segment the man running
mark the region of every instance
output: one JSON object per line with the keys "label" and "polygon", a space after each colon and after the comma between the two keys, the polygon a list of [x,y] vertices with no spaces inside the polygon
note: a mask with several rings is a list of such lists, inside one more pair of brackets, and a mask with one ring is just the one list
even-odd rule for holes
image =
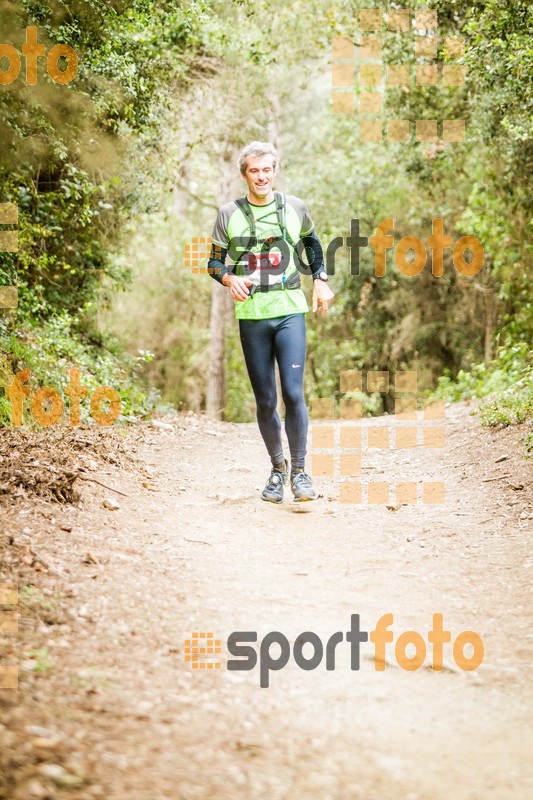
{"label": "man running", "polygon": [[[298,197],[273,192],[273,185],[278,160],[276,150],[271,143],[253,142],[240,151],[239,167],[248,189],[246,196],[225,204],[218,212],[212,235],[213,245],[208,266],[210,275],[228,289],[236,303],[235,315],[239,322],[240,336],[246,364],[256,401],[258,425],[272,462],[272,471],[261,495],[263,500],[278,503],[283,502],[283,488],[288,482],[288,464],[284,457],[281,436],[281,424],[277,410],[275,360],[278,364],[285,410],[285,427],[291,455],[290,484],[296,502],[316,499],[316,494],[310,476],[305,470],[308,417],[303,391],[303,380],[306,351],[305,313],[309,310],[304,293],[300,287],[300,273],[311,274],[313,279],[313,311],[320,309],[325,315],[334,296],[327,282],[322,248],[305,203]],[[225,262],[228,252],[233,263],[227,266]],[[309,265],[302,258],[305,250]]]}

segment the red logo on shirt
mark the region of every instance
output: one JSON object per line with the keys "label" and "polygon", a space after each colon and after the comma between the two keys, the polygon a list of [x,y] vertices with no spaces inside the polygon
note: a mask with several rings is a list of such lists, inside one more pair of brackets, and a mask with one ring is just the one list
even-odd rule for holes
{"label": "red logo on shirt", "polygon": [[281,253],[266,253],[256,254],[250,253],[248,257],[249,270],[270,270],[279,267],[281,260]]}

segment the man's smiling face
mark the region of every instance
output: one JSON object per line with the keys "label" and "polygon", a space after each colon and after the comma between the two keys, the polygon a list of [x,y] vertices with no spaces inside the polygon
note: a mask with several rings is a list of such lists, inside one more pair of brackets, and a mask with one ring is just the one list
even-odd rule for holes
{"label": "man's smiling face", "polygon": [[259,157],[253,157],[249,156],[246,160],[247,164],[244,177],[248,186],[248,194],[251,201],[260,204],[271,200],[273,182],[275,174],[272,155],[266,155]]}

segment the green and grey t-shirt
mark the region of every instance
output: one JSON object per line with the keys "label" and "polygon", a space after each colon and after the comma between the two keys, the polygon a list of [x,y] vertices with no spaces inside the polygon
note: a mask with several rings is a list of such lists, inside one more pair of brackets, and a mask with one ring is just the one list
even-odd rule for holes
{"label": "green and grey t-shirt", "polygon": [[[279,224],[275,199],[270,204],[258,206],[250,203],[250,207],[255,219],[257,246],[240,248],[258,256],[254,262],[256,268],[247,276],[253,284],[266,283],[271,284],[281,282],[282,274],[276,274],[275,264],[280,262],[281,251],[273,245],[269,251],[270,259],[274,266],[269,272],[268,257],[259,257],[264,242],[271,238],[280,239],[282,234]],[[297,313],[306,313],[309,309],[302,288],[280,291],[256,292],[244,302],[235,302],[235,315],[237,319],[266,319]],[[213,244],[230,250],[235,259],[235,242],[247,242],[250,235],[250,223],[235,201],[230,201],[219,210],[212,233]],[[285,223],[288,232],[294,242],[311,233],[315,226],[304,202],[296,196],[285,195],[286,208]],[[294,263],[294,252],[292,247],[287,245],[290,255],[290,261],[282,276],[287,280],[298,271]],[[241,265],[237,263],[236,272],[240,275],[246,274]]]}

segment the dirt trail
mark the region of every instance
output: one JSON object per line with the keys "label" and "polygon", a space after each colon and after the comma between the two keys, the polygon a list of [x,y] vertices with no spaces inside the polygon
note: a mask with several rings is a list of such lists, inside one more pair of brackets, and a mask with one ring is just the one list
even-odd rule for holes
{"label": "dirt trail", "polygon": [[[40,623],[20,625],[21,668],[19,692],[2,699],[5,724],[0,730],[3,759],[5,798],[104,798],[108,800],[393,800],[519,800],[533,796],[532,774],[527,765],[532,749],[526,653],[531,642],[527,589],[532,561],[528,545],[533,520],[530,483],[517,431],[485,432],[462,405],[447,408],[445,449],[381,450],[363,452],[363,478],[446,480],[446,505],[403,506],[394,512],[381,505],[341,505],[333,479],[316,480],[323,497],[313,504],[273,506],[257,499],[268,469],[256,425],[232,425],[185,417],[170,428],[137,429],[136,446],[141,465],[95,471],[93,477],[128,494],[122,497],[94,483],[84,483],[82,506],[61,509],[43,504],[7,517],[15,539],[28,536],[56,574],[21,564],[21,585],[34,584],[24,601],[39,614]],[[315,631],[325,644],[334,631],[349,631],[351,614],[360,614],[362,628],[369,632],[388,611],[394,614],[394,643],[388,644],[386,671],[376,672],[371,643],[362,644],[360,671],[350,670],[350,645],[338,644],[335,671],[326,671],[324,661],[313,671],[300,670],[291,657],[285,669],[271,672],[269,689],[259,687],[259,670],[227,671],[226,639],[232,631],[258,631],[259,642],[271,631],[281,631],[292,645],[302,631]],[[455,668],[450,645],[446,645],[444,672],[402,670],[395,661],[393,645],[402,631],[417,630],[426,640],[433,613],[442,613],[453,640],[463,629],[477,631],[485,645],[485,660],[479,669],[469,674]],[[222,642],[221,669],[192,670],[184,659],[184,642],[195,631],[212,631]],[[104,498],[116,498],[121,508],[112,511],[101,506]]]}

